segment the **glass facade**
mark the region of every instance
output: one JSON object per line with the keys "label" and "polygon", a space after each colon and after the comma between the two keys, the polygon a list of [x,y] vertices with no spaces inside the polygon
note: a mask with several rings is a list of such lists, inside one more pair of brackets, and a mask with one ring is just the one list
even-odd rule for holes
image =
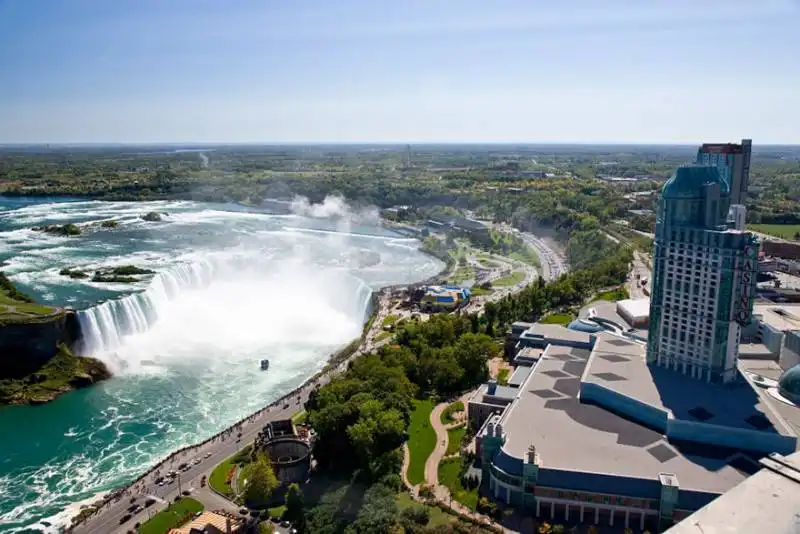
{"label": "glass facade", "polygon": [[657,216],[648,349],[648,362],[670,368],[696,378],[714,382],[726,382],[734,377],[741,326],[749,323],[756,283],[758,242],[751,233],[730,230],[727,225],[727,216],[730,204],[730,185],[716,166],[694,165],[679,168],[663,188]]}

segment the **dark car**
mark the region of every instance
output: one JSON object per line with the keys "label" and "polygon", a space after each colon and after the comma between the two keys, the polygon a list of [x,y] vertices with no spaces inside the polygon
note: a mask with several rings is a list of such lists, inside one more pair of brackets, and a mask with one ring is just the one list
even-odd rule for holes
{"label": "dark car", "polygon": [[120,519],[119,523],[122,524],[126,522],[132,518],[131,514],[126,514]]}
{"label": "dark car", "polygon": [[129,507],[128,507],[127,511],[130,513],[135,513],[138,507],[139,506],[134,504]]}
{"label": "dark car", "polygon": [[152,505],[156,502],[156,500],[152,498],[149,498],[145,500],[145,507],[148,507]]}
{"label": "dark car", "polygon": [[188,490],[183,490],[182,493],[185,497],[186,496],[190,495],[190,491]]}

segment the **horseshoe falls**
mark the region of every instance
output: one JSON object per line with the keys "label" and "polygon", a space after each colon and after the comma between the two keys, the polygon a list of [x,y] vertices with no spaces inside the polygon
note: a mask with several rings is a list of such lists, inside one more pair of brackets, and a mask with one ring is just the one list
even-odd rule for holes
{"label": "horseshoe falls", "polygon": [[[81,502],[131,480],[170,451],[203,439],[294,388],[321,368],[330,354],[359,335],[367,313],[372,291],[385,285],[417,282],[440,271],[442,263],[416,250],[420,243],[382,229],[373,218],[346,213],[336,219],[299,215],[277,215],[235,206],[176,201],[135,203],[0,197],[0,261],[4,272],[23,291],[48,304],[75,308],[83,334],[78,351],[105,361],[115,377],[90,388],[71,392],[44,406],[0,406],[0,533],[56,532]],[[155,272],[124,283],[101,282],[64,276],[64,268],[91,273],[129,265]],[[63,237],[30,230],[36,225],[76,223],[83,230],[79,237]],[[144,221],[141,216],[153,210],[165,214],[160,221]],[[97,222],[112,219],[120,224],[115,228],[102,228]],[[270,358],[269,372],[259,371],[259,360]]]}

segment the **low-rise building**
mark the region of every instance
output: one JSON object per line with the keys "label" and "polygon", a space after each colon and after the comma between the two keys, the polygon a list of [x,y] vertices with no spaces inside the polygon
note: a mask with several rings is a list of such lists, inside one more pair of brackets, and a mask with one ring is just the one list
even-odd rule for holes
{"label": "low-rise building", "polygon": [[420,300],[420,308],[424,311],[452,311],[468,303],[470,298],[470,292],[468,288],[464,288],[452,286],[427,286],[423,295]]}
{"label": "low-rise building", "polygon": [[688,516],[758,471],[760,458],[774,451],[785,455],[796,451],[800,413],[791,389],[800,387],[800,367],[785,373],[775,361],[739,358],[736,379],[728,384],[709,384],[662,367],[647,365],[644,343],[610,330],[593,334],[573,331],[557,325],[533,325],[516,335],[518,352],[529,346],[541,351],[538,358],[504,387],[488,384],[480,399],[473,398],[468,406],[471,424],[481,423],[476,439],[483,479],[495,499],[529,510],[538,517],[561,523],[579,522],[655,529]]}
{"label": "low-rise building", "polygon": [[174,528],[168,531],[168,534],[237,534],[244,531],[244,521],[235,515],[220,511],[215,512],[207,511],[196,517],[186,524],[179,528]]}

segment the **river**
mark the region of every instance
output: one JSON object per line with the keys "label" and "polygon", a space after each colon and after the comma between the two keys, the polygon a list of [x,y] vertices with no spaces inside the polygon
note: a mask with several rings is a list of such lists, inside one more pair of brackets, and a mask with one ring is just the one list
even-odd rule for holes
{"label": "river", "polygon": [[[44,303],[78,309],[86,352],[106,362],[116,376],[94,387],[70,393],[44,406],[0,407],[0,533],[56,532],[71,505],[129,481],[172,450],[207,437],[290,390],[320,369],[330,353],[359,335],[365,318],[372,288],[422,280],[440,271],[442,263],[418,251],[419,242],[381,228],[374,212],[353,213],[338,200],[317,208],[299,203],[295,214],[277,215],[233,205],[214,205],[183,201],[141,202],[105,202],[76,199],[0,198],[0,257],[4,271],[18,287]],[[131,265],[156,271],[134,283],[104,283],[61,275],[64,268],[89,272],[121,265]],[[81,236],[63,237],[30,230],[35,225],[77,223],[82,229]],[[140,216],[151,211],[165,213],[161,221],[144,221]],[[102,228],[96,221],[118,220],[118,228]],[[259,371],[259,359],[270,358],[269,371]]]}

